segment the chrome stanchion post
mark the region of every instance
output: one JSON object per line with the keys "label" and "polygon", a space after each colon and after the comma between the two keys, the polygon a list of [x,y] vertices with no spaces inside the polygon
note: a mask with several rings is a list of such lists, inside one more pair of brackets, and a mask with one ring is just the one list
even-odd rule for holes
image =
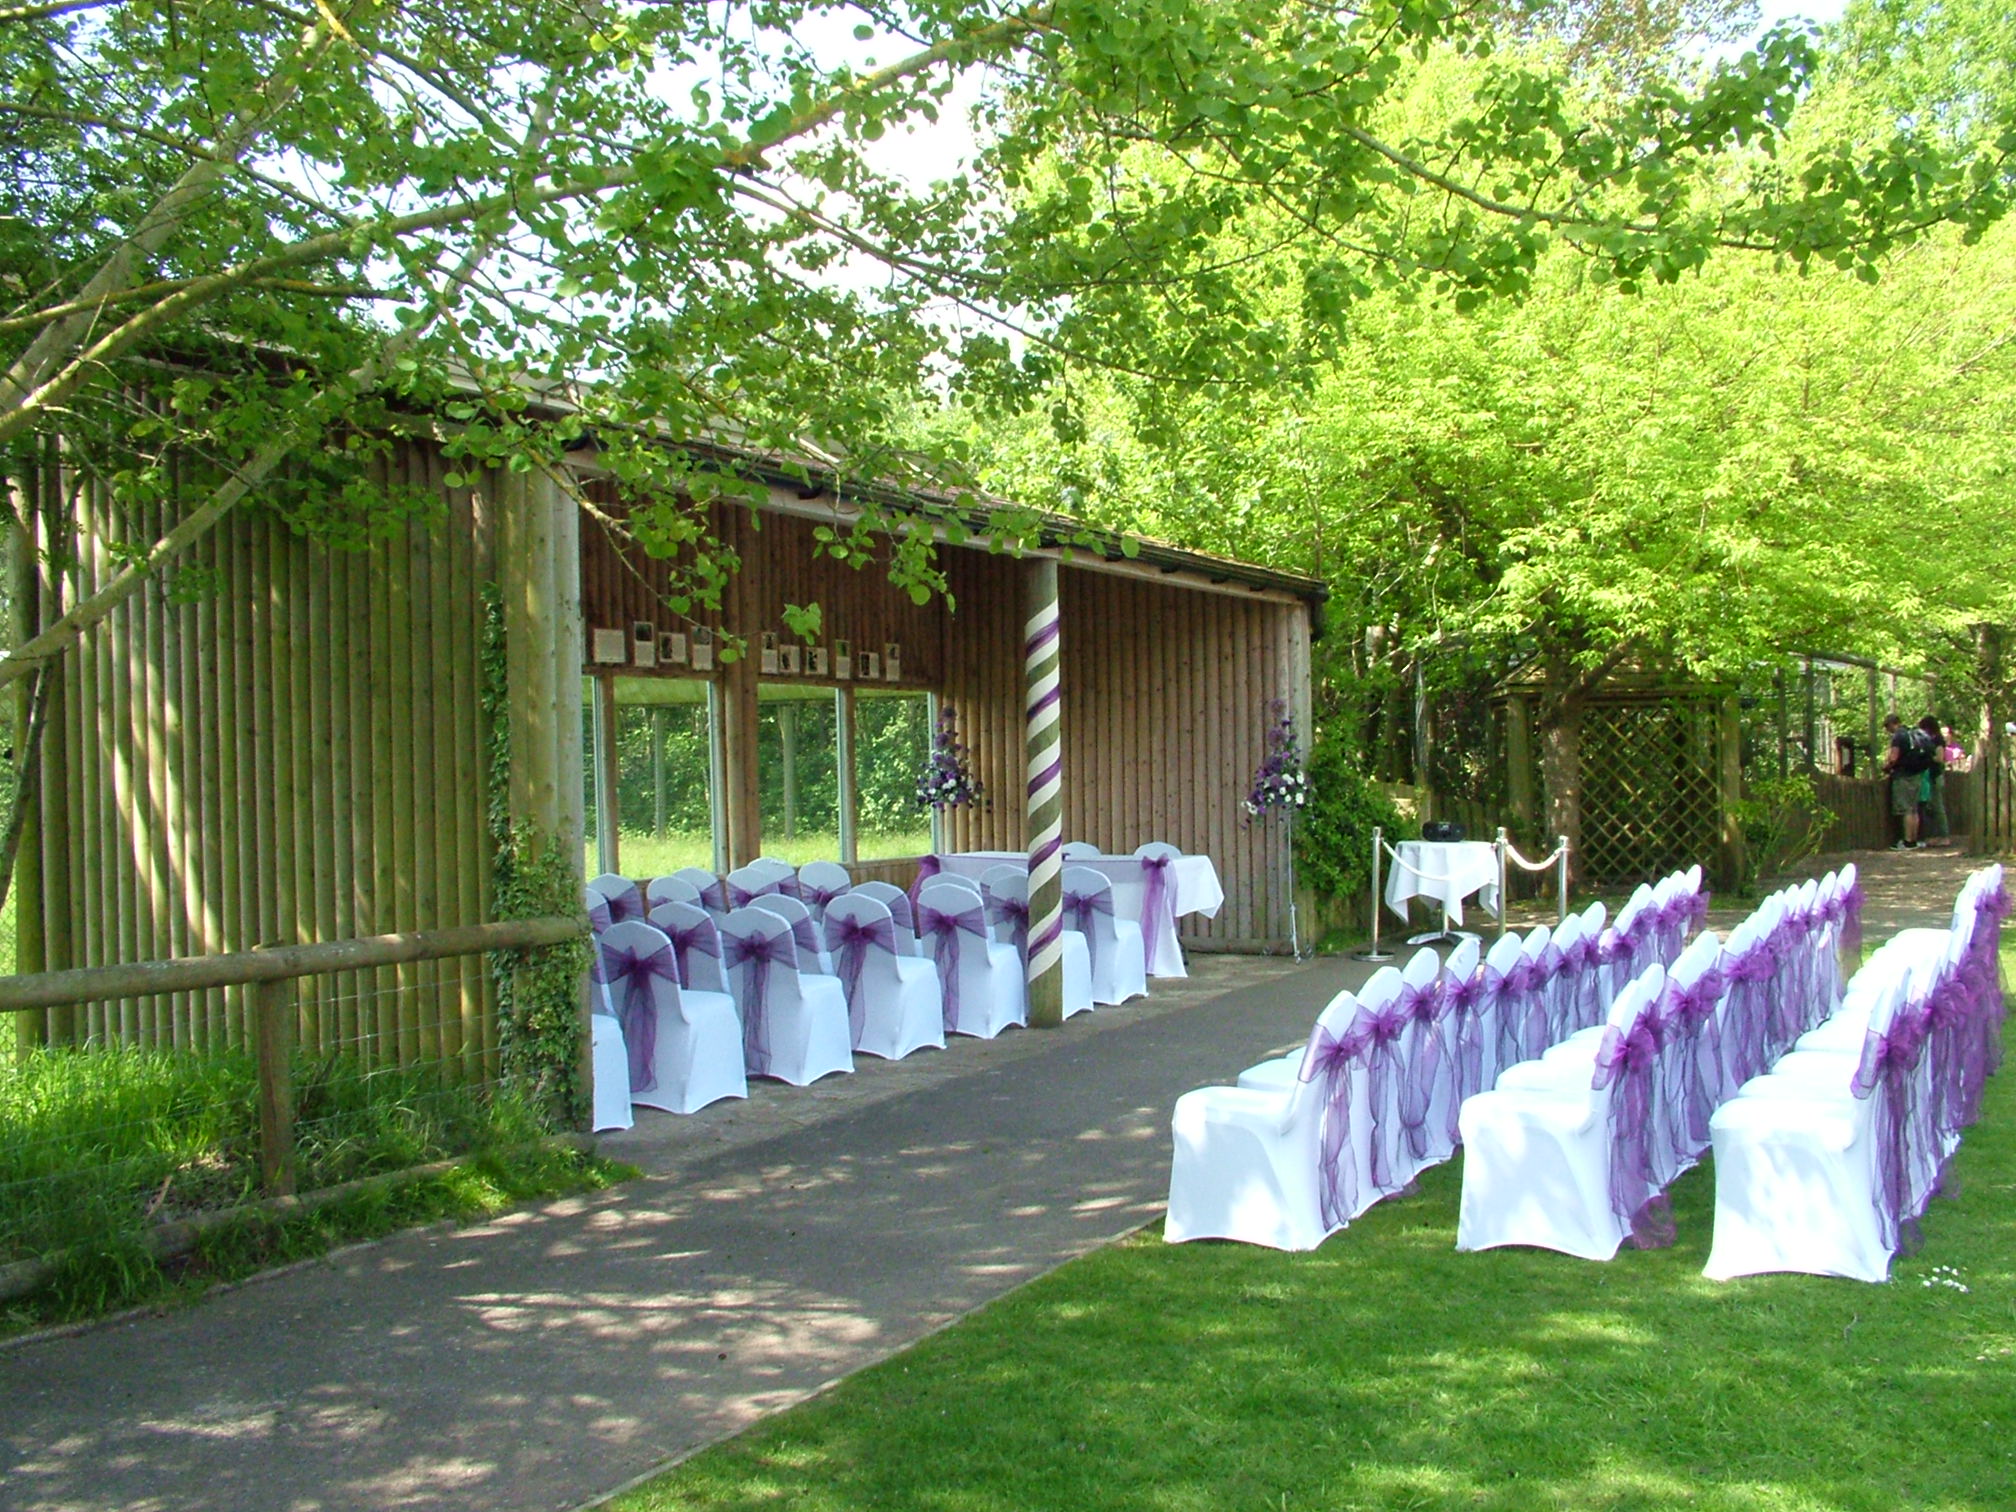
{"label": "chrome stanchion post", "polygon": [[1501,825],[1497,830],[1495,843],[1498,877],[1498,934],[1501,939],[1508,930],[1507,917],[1509,906],[1509,872],[1508,849],[1509,843],[1507,829]]}
{"label": "chrome stanchion post", "polygon": [[1568,837],[1563,835],[1558,837],[1559,875],[1558,888],[1560,921],[1565,922],[1569,907]]}
{"label": "chrome stanchion post", "polygon": [[1392,959],[1392,953],[1382,950],[1380,941],[1381,905],[1381,881],[1383,853],[1383,830],[1375,826],[1372,836],[1372,864],[1371,917],[1372,939],[1369,949],[1353,953],[1355,959],[1377,962]]}

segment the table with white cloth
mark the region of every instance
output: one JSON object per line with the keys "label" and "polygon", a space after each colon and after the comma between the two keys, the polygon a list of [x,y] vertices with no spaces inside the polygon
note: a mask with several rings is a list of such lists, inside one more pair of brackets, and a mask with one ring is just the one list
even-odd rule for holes
{"label": "table with white cloth", "polygon": [[[1192,914],[1214,918],[1225,900],[1222,886],[1211,858],[1198,854],[1184,854],[1170,859],[1168,874],[1173,903],[1159,922],[1161,928],[1152,950],[1153,976],[1187,976],[1175,929],[1175,917]],[[1063,867],[1084,866],[1105,876],[1112,885],[1116,917],[1140,923],[1147,891],[1143,860],[1135,856],[1064,858]],[[1028,860],[1026,851],[976,851],[936,854],[926,859],[925,873],[963,875],[977,880],[993,867],[1009,865],[1026,873]]]}
{"label": "table with white cloth", "polygon": [[1451,924],[1463,922],[1463,900],[1475,892],[1482,907],[1496,917],[1499,911],[1497,849],[1492,843],[1478,841],[1439,842],[1405,841],[1394,848],[1398,860],[1391,865],[1384,895],[1386,904],[1403,920],[1408,919],[1408,901],[1416,895],[1439,902]]}

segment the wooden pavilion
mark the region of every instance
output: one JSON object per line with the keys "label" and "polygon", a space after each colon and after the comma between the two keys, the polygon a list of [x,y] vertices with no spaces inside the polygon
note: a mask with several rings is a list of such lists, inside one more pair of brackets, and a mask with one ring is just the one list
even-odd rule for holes
{"label": "wooden pavilion", "polygon": [[[92,629],[60,663],[16,884],[20,972],[105,965],[470,923],[493,917],[498,838],[512,829],[546,836],[581,857],[596,785],[592,732],[623,678],[697,683],[712,714],[720,859],[739,865],[766,847],[755,760],[761,701],[782,686],[831,689],[843,732],[872,666],[876,689],[920,691],[954,703],[977,777],[996,802],[950,813],[940,839],[948,849],[1025,849],[1028,839],[1025,628],[1033,593],[1052,595],[1057,758],[1048,789],[1065,836],[1120,850],[1156,838],[1215,858],[1228,900],[1215,920],[1186,922],[1186,941],[1201,949],[1270,950],[1288,937],[1288,870],[1279,832],[1246,825],[1239,801],[1262,752],[1271,702],[1284,699],[1308,729],[1310,639],[1320,629],[1321,583],[1146,540],[1090,551],[1063,546],[1077,528],[1058,519],[1023,556],[945,546],[950,597],[916,606],[881,574],[814,555],[814,528],[850,517],[834,483],[790,459],[724,455],[768,489],[761,507],[722,506],[716,524],[742,560],[720,611],[674,620],[663,603],[665,568],[606,527],[621,505],[587,449],[571,458],[588,511],[560,478],[501,470],[454,489],[438,442],[403,439],[387,465],[392,479],[440,498],[435,518],[401,523],[363,550],[297,536],[275,513],[243,505],[167,573]],[[498,1029],[486,966],[473,957],[304,982],[299,1032],[306,1043],[402,1060],[441,1059],[493,1067]],[[38,495],[75,485],[53,472],[23,480],[25,513],[41,531],[15,583],[21,632],[42,628],[114,572],[116,542],[158,538],[170,521],[129,510],[96,486],[78,487],[74,540],[52,533]],[[240,1039],[243,1008],[217,990],[16,1015],[25,1036],[201,1047]],[[783,608],[816,601],[824,611],[820,643],[794,643]],[[858,862],[855,873],[910,880],[913,856]],[[746,636],[752,654],[729,663],[702,648]]]}

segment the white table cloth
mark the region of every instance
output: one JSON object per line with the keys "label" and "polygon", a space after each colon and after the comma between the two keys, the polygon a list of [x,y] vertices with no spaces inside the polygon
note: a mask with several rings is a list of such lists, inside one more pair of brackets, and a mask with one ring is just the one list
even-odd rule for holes
{"label": "white table cloth", "polygon": [[1481,905],[1495,917],[1498,913],[1498,863],[1494,844],[1478,841],[1446,842],[1406,841],[1395,847],[1398,863],[1387,857],[1388,875],[1384,896],[1387,906],[1404,921],[1408,918],[1408,900],[1416,896],[1431,898],[1446,909],[1451,924],[1463,923],[1463,900],[1475,892]]}
{"label": "white table cloth", "polygon": [[[1225,900],[1222,886],[1212,860],[1206,855],[1186,854],[1173,859],[1169,873],[1174,888],[1173,916],[1195,914],[1214,918]],[[1147,884],[1140,858],[1132,856],[1104,856],[1064,861],[1065,867],[1085,866],[1105,876],[1112,883],[1116,917],[1140,923]],[[1010,865],[1027,871],[1026,851],[977,851],[933,855],[938,872],[978,878],[993,866]],[[1172,924],[1165,918],[1162,937],[1155,942],[1155,976],[1187,976]]]}

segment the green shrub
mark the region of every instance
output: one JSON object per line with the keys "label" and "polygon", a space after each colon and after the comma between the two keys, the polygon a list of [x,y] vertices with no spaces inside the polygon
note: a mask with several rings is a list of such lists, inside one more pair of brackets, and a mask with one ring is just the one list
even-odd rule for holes
{"label": "green shrub", "polygon": [[1820,801],[1810,776],[1795,773],[1784,777],[1753,777],[1747,782],[1744,796],[1732,805],[1732,813],[1740,825],[1745,843],[1742,891],[1749,892],[1760,877],[1776,875],[1821,850],[1833,815]]}
{"label": "green shrub", "polygon": [[1389,842],[1399,839],[1404,821],[1388,795],[1360,768],[1355,752],[1347,741],[1320,733],[1308,763],[1310,801],[1296,821],[1296,852],[1300,880],[1328,899],[1362,897],[1371,883],[1370,855],[1372,830],[1382,828]]}

